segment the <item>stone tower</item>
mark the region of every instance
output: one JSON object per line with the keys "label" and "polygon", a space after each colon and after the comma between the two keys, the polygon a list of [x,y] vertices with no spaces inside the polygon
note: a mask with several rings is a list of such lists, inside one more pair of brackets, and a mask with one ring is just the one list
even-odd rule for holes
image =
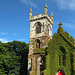
{"label": "stone tower", "polygon": [[29,43],[29,47],[28,62],[28,75],[34,75],[35,71],[36,73],[36,75],[40,75],[40,62],[42,59],[42,57],[37,55],[38,54],[34,54],[34,49],[46,48],[48,45],[49,40],[52,39],[52,32],[53,18],[53,14],[51,11],[51,15],[50,17],[47,13],[48,8],[46,3],[45,2],[44,13],[43,14],[39,14],[39,15],[32,16],[32,8],[30,8],[29,18],[30,22],[30,34]]}

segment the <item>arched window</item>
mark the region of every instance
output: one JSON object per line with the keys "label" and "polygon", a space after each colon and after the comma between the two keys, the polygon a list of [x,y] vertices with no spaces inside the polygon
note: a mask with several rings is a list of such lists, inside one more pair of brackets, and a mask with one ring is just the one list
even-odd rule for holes
{"label": "arched window", "polygon": [[40,48],[40,40],[36,40],[36,48]]}
{"label": "arched window", "polygon": [[59,58],[59,64],[61,67],[61,65],[65,66],[66,64],[66,53],[65,49],[61,46],[60,48],[60,52],[59,55],[60,53]]}
{"label": "arched window", "polygon": [[38,22],[35,24],[36,28],[36,34],[41,33],[41,24],[42,23]]}

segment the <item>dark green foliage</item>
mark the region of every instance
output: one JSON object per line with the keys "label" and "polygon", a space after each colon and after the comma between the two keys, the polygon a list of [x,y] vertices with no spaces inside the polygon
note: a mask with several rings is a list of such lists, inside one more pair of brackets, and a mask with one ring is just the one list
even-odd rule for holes
{"label": "dark green foliage", "polygon": [[71,35],[69,40],[73,43],[74,43],[74,39]]}
{"label": "dark green foliage", "polygon": [[75,68],[74,62],[75,62],[74,60],[75,58],[74,59],[75,54],[72,53],[75,53],[74,39],[73,38],[69,36],[69,33],[65,31],[66,32],[64,32],[62,27],[60,25],[57,32],[57,33],[54,34],[52,40],[49,41],[48,46],[47,53],[48,55],[46,57],[46,69],[44,71],[44,75],[56,75],[56,74],[59,70],[63,70],[65,73],[65,75],[74,75],[75,73],[74,74]]}
{"label": "dark green foliage", "polygon": [[34,53],[37,53],[44,56],[45,54],[46,56],[46,49],[44,48],[40,48],[42,49],[34,49]]}
{"label": "dark green foliage", "polygon": [[27,75],[27,64],[28,58],[27,60],[28,56],[28,44],[27,44],[24,42],[17,41],[13,41],[13,42],[4,43],[0,43],[0,75],[15,75],[13,74],[18,75]]}
{"label": "dark green foliage", "polygon": [[64,36],[67,38],[69,38],[69,34],[66,30],[64,33]]}
{"label": "dark green foliage", "polygon": [[64,31],[64,30],[60,25],[57,31],[57,33],[63,33]]}

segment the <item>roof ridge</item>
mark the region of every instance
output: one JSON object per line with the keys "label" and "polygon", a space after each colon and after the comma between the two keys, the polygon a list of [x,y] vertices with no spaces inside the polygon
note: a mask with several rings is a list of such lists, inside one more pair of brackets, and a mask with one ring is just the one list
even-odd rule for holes
{"label": "roof ridge", "polygon": [[64,39],[65,37],[65,39],[69,44],[75,48],[75,45],[71,42],[61,33],[60,34]]}

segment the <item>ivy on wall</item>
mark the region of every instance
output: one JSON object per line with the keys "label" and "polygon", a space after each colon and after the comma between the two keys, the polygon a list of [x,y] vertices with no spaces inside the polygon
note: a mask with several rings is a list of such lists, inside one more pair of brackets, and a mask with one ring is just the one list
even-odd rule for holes
{"label": "ivy on wall", "polygon": [[50,40],[48,44],[48,48],[47,49],[45,48],[38,49],[34,49],[34,54],[38,54],[43,56],[46,57],[46,61],[45,66],[46,67],[45,70],[42,71],[44,75],[57,75],[55,74],[59,71],[63,71],[65,74],[66,75],[74,75],[75,73],[75,49],[74,38],[71,36],[70,35],[66,30],[64,33],[64,30],[60,25],[58,29],[56,34],[55,32],[52,38],[52,40]]}
{"label": "ivy on wall", "polygon": [[39,54],[45,56],[46,54],[46,49],[44,48],[40,48],[42,49],[34,49],[34,52],[35,54]]}
{"label": "ivy on wall", "polygon": [[60,25],[57,31],[58,32],[54,34],[52,40],[49,41],[48,46],[47,53],[48,55],[46,57],[46,69],[43,71],[44,75],[56,75],[56,73],[60,70],[64,71],[65,75],[74,75],[75,73],[74,74],[75,70],[75,64],[74,66],[75,63],[73,59],[74,59],[73,55],[74,56],[73,52],[74,54],[75,52],[74,38],[71,36],[70,35],[66,30],[64,33],[64,30]]}

